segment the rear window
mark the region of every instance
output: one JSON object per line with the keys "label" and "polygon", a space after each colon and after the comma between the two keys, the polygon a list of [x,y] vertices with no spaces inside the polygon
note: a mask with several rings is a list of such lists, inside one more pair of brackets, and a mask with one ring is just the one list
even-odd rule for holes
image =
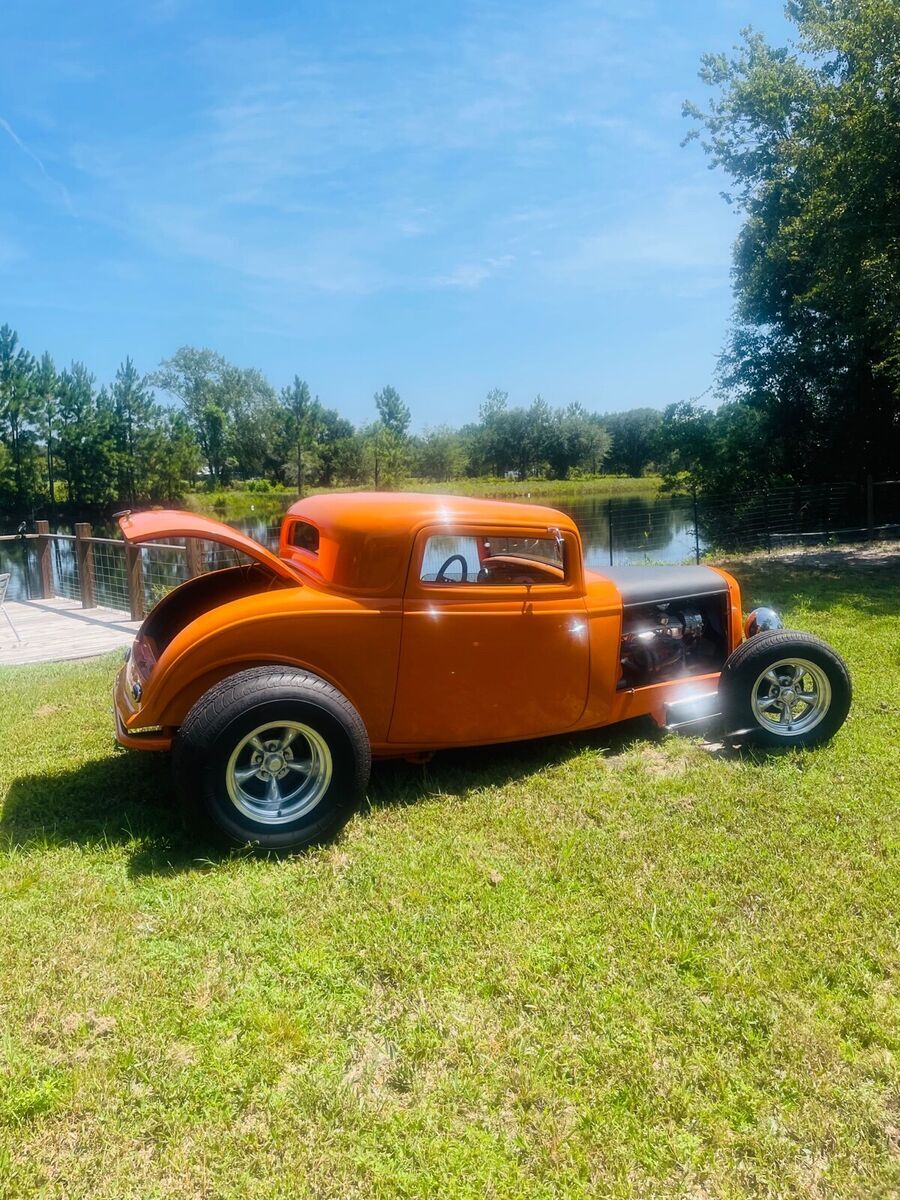
{"label": "rear window", "polygon": [[319,530],[310,523],[299,521],[294,523],[291,534],[291,545],[316,555],[319,549]]}

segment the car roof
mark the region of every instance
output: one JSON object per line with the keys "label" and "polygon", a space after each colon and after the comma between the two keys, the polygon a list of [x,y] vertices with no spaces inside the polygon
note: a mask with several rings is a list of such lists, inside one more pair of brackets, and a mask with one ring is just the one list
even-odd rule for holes
{"label": "car roof", "polygon": [[[558,528],[578,534],[573,519],[549,507],[478,498],[425,493],[352,492],[319,494],[296,502],[288,511],[282,526],[280,553],[314,579],[344,591],[361,594],[401,594],[413,541],[419,530],[430,525],[455,526],[466,525],[539,529]],[[318,548],[310,552],[292,544],[291,527],[294,520],[309,520],[319,531]]]}
{"label": "car roof", "polygon": [[376,532],[385,533],[411,533],[425,525],[436,523],[476,524],[491,523],[557,527],[575,530],[576,526],[569,516],[547,506],[511,501],[429,493],[401,492],[345,492],[314,495],[296,502],[288,511],[288,516],[306,518],[321,529],[328,528],[336,534],[341,530],[351,533]]}

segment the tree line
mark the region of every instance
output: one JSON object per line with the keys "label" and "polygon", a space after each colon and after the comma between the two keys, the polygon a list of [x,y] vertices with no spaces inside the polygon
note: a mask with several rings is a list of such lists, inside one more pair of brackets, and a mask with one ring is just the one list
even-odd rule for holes
{"label": "tree line", "polygon": [[299,376],[278,392],[258,369],[238,367],[213,350],[183,347],[151,373],[142,376],[127,357],[110,384],[99,386],[83,362],[58,371],[48,353],[37,357],[21,346],[16,332],[6,325],[0,328],[0,505],[8,512],[103,509],[116,504],[173,502],[196,486],[306,489],[339,485],[393,488],[412,478],[448,483],[464,476],[566,479],[612,471],[632,475],[654,469],[655,438],[663,416],[653,408],[600,416],[575,403],[555,408],[538,395],[528,407],[511,406],[507,393],[493,388],[481,403],[478,421],[456,428],[444,424],[411,434],[411,409],[389,384],[374,395],[373,421],[358,427],[322,401]]}
{"label": "tree line", "polygon": [[714,412],[686,403],[669,415],[670,468],[686,470],[707,491],[729,484],[750,489],[771,481],[800,482],[896,477],[900,466],[900,8],[895,0],[789,0],[785,12],[797,29],[793,46],[773,47],[758,33],[746,29],[733,53],[705,55],[700,75],[714,95],[706,108],[686,102],[683,112],[695,123],[686,141],[699,140],[711,162],[729,178],[724,198],[742,213],[743,223],[734,248],[734,321],[719,364],[718,390],[728,400]]}

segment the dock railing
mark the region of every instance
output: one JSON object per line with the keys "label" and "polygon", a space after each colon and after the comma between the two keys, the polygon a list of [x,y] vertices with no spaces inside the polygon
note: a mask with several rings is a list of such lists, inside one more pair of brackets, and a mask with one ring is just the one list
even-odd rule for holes
{"label": "dock railing", "polygon": [[58,596],[80,601],[84,609],[100,606],[127,611],[133,620],[141,620],[164,594],[186,580],[223,566],[246,561],[239,552],[226,549],[219,544],[192,538],[134,546],[119,538],[94,536],[89,522],[76,523],[73,534],[51,532],[48,520],[38,520],[34,532],[0,535],[0,552],[17,559],[17,594],[10,598],[52,598]]}

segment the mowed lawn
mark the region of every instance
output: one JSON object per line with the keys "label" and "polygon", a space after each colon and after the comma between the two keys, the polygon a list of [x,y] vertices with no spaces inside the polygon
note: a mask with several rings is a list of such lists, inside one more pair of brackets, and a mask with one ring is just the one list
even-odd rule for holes
{"label": "mowed lawn", "polygon": [[739,754],[657,734],[643,724],[540,744],[439,756],[429,766],[376,766],[368,807],[334,845],[280,860],[215,856],[185,841],[170,803],[167,760],[113,749],[109,690],[117,659],[0,672],[0,1195],[4,1197],[528,1197],[681,1197],[893,1197],[900,1186],[900,1055],[897,993],[900,799],[900,577],[895,567],[813,568],[777,563],[740,570],[748,601],[775,601],[796,626],[822,634],[848,658],[857,694],[849,723],[829,747],[813,752]]}

